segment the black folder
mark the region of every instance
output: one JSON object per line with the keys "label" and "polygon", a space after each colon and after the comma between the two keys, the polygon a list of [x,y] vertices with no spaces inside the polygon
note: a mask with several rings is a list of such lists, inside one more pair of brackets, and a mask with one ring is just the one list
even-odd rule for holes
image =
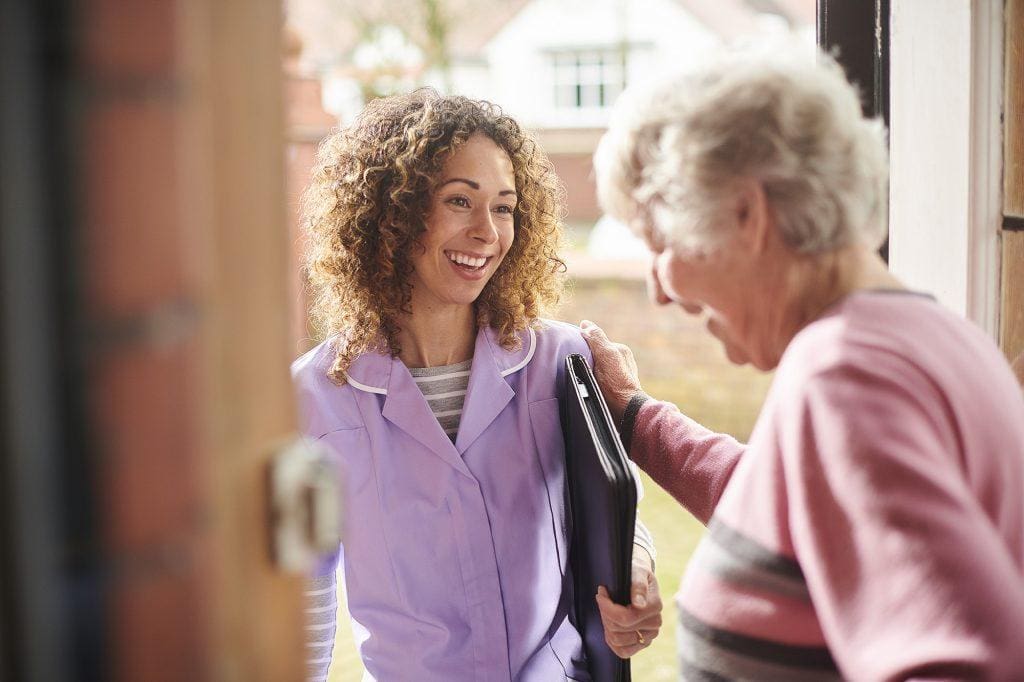
{"label": "black folder", "polygon": [[595,597],[599,585],[605,585],[613,601],[626,606],[630,601],[632,551],[637,501],[636,483],[625,452],[603,397],[585,358],[577,353],[566,357],[564,430],[566,459],[572,530],[570,564],[573,574],[575,598],[575,623],[582,636],[593,682],[630,682],[630,661],[621,659],[605,644],[604,631]]}

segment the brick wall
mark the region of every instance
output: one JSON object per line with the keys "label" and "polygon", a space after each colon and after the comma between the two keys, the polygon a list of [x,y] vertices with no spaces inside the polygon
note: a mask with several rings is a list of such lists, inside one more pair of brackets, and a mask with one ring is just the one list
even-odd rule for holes
{"label": "brick wall", "polygon": [[308,299],[305,293],[301,271],[301,263],[304,244],[302,227],[300,223],[300,202],[302,193],[307,186],[319,142],[338,125],[338,121],[323,109],[321,97],[322,89],[320,80],[301,71],[298,62],[301,46],[296,35],[291,33],[291,53],[285,65],[286,81],[286,158],[287,204],[290,243],[289,296],[293,306],[291,323],[291,345],[296,356],[313,346],[312,333],[307,321]]}
{"label": "brick wall", "polygon": [[208,541],[203,522],[199,416],[192,408],[198,377],[197,314],[200,309],[196,243],[184,229],[178,153],[183,129],[183,90],[178,67],[179,12],[175,3],[95,2],[81,11],[81,67],[84,98],[81,120],[81,280],[89,327],[86,364],[89,416],[99,455],[97,477],[108,577],[109,636],[114,652],[109,662],[113,679],[142,680],[201,679],[207,664],[205,657]]}
{"label": "brick wall", "polygon": [[287,366],[293,354],[288,345],[288,241],[285,233],[284,154],[280,38],[282,16],[278,2],[242,0],[181,0],[163,3],[91,0],[76,6],[76,72],[81,94],[74,111],[79,166],[75,169],[79,240],[75,247],[86,329],[83,384],[97,489],[106,621],[94,625],[107,631],[109,680],[300,680],[302,672],[301,580],[281,574],[269,562],[265,474],[267,460],[295,428]]}
{"label": "brick wall", "polygon": [[583,153],[551,153],[550,158],[556,172],[566,187],[566,221],[571,224],[593,224],[602,214],[597,202],[596,189],[593,173],[592,152]]}

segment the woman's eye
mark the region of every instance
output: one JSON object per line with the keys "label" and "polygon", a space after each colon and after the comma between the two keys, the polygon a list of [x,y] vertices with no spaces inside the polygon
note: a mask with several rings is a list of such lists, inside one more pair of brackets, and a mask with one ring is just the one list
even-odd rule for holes
{"label": "woman's eye", "polygon": [[500,213],[512,214],[514,211],[514,207],[509,205],[500,205],[495,209]]}
{"label": "woman's eye", "polygon": [[465,208],[469,207],[469,201],[464,197],[452,197],[447,200],[447,203],[460,207]]}

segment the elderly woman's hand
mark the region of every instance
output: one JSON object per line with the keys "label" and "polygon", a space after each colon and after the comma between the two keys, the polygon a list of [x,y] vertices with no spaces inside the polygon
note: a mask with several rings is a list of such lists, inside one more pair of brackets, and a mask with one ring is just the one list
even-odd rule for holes
{"label": "elderly woman's hand", "polygon": [[582,320],[580,327],[593,355],[594,374],[616,423],[620,423],[626,407],[630,399],[642,391],[638,375],[636,363],[630,348],[623,344],[611,342],[601,328],[587,320]]}
{"label": "elderly woman's hand", "polygon": [[628,607],[614,603],[609,597],[604,586],[600,587],[596,598],[605,632],[606,643],[621,659],[629,658],[650,645],[659,633],[662,622],[661,614],[662,604],[658,583],[654,573],[651,559],[646,551],[634,547],[632,569],[631,603]]}

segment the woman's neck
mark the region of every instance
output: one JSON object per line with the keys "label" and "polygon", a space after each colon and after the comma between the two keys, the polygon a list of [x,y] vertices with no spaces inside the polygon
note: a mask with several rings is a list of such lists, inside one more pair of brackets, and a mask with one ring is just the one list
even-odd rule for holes
{"label": "woman's neck", "polygon": [[823,315],[827,309],[847,296],[858,291],[883,289],[896,290],[906,289],[904,285],[888,271],[887,266],[877,253],[864,246],[855,245],[818,255],[806,255],[788,254],[789,264],[781,268],[780,288],[773,288],[773,294],[781,304],[767,308],[774,311],[773,320],[769,322],[770,333],[766,338],[773,340],[765,350],[776,364],[794,336],[806,326]]}
{"label": "woman's neck", "polygon": [[419,368],[449,365],[472,359],[477,330],[475,312],[472,306],[458,306],[431,310],[421,310],[402,318],[400,322],[399,341],[401,348],[400,359],[409,367]]}
{"label": "woman's neck", "polygon": [[831,306],[854,292],[869,290],[901,290],[907,288],[889,272],[887,266],[877,253],[864,246],[852,245],[823,255],[806,257],[805,267],[797,270],[797,277],[803,280],[795,289],[805,294],[794,301],[794,333],[821,316]]}

